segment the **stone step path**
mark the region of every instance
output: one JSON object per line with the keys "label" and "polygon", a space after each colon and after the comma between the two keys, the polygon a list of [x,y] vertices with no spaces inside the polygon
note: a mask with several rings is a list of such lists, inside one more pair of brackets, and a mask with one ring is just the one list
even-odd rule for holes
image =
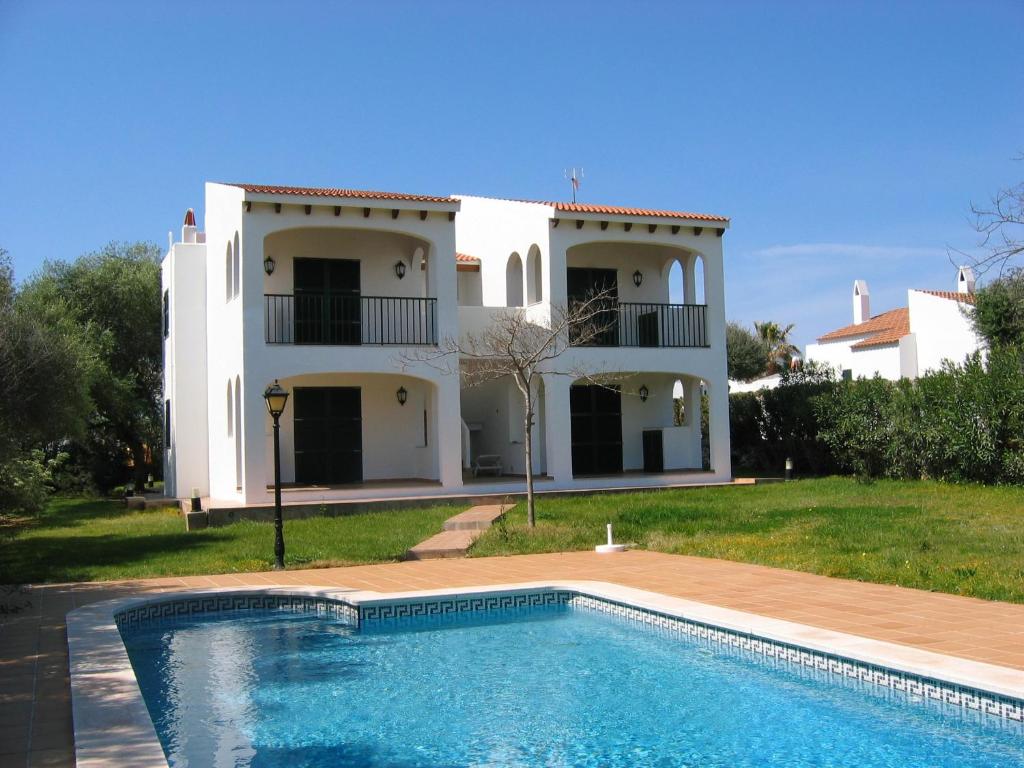
{"label": "stone step path", "polygon": [[445,521],[442,531],[407,550],[405,560],[418,560],[463,557],[474,541],[478,538],[495,522],[501,518],[514,505],[479,505],[471,508]]}

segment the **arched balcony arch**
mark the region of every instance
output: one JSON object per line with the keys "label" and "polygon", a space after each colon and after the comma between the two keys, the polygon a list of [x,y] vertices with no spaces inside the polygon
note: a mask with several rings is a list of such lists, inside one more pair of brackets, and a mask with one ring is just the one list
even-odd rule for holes
{"label": "arched balcony arch", "polygon": [[522,260],[517,252],[513,252],[508,259],[506,267],[506,306],[513,307],[520,307],[524,305],[523,277],[524,277]]}

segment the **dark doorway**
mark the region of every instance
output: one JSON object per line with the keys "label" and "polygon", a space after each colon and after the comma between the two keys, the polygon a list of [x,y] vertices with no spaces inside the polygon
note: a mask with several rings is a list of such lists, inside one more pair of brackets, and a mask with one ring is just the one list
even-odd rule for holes
{"label": "dark doorway", "polygon": [[295,482],[301,484],[326,483],[333,484],[362,482],[361,391],[359,387],[295,387],[294,392],[294,426]]}
{"label": "dark doorway", "polygon": [[617,388],[594,385],[579,385],[570,387],[571,433],[573,476],[620,473],[623,465],[621,414],[621,394]]}
{"label": "dark doorway", "polygon": [[664,471],[663,439],[663,432],[659,429],[654,430],[644,430],[642,433],[642,440],[644,472],[649,473],[660,473]]}
{"label": "dark doorway", "polygon": [[585,268],[567,268],[567,295],[570,308],[603,293],[608,293],[607,298],[601,303],[607,306],[598,310],[597,314],[589,321],[590,327],[570,328],[570,343],[591,346],[618,346],[618,316],[617,271],[613,269]]}
{"label": "dark doorway", "polygon": [[356,345],[361,343],[360,278],[360,262],[355,260],[298,258],[294,260],[295,340],[296,344],[341,344]]}

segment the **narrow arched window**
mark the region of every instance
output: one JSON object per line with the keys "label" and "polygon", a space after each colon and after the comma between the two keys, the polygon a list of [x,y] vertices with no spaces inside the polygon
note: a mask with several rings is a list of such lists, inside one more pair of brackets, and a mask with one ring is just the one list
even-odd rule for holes
{"label": "narrow arched window", "polygon": [[233,291],[232,296],[239,296],[241,279],[240,270],[240,245],[238,232],[234,233],[233,250]]}

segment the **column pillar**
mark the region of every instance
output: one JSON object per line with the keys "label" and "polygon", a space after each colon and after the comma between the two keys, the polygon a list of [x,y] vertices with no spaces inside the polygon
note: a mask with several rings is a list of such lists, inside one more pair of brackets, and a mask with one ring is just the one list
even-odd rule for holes
{"label": "column pillar", "polygon": [[547,472],[557,483],[567,483],[572,480],[571,422],[569,392],[571,384],[570,377],[561,375],[544,375],[545,393],[545,434]]}

